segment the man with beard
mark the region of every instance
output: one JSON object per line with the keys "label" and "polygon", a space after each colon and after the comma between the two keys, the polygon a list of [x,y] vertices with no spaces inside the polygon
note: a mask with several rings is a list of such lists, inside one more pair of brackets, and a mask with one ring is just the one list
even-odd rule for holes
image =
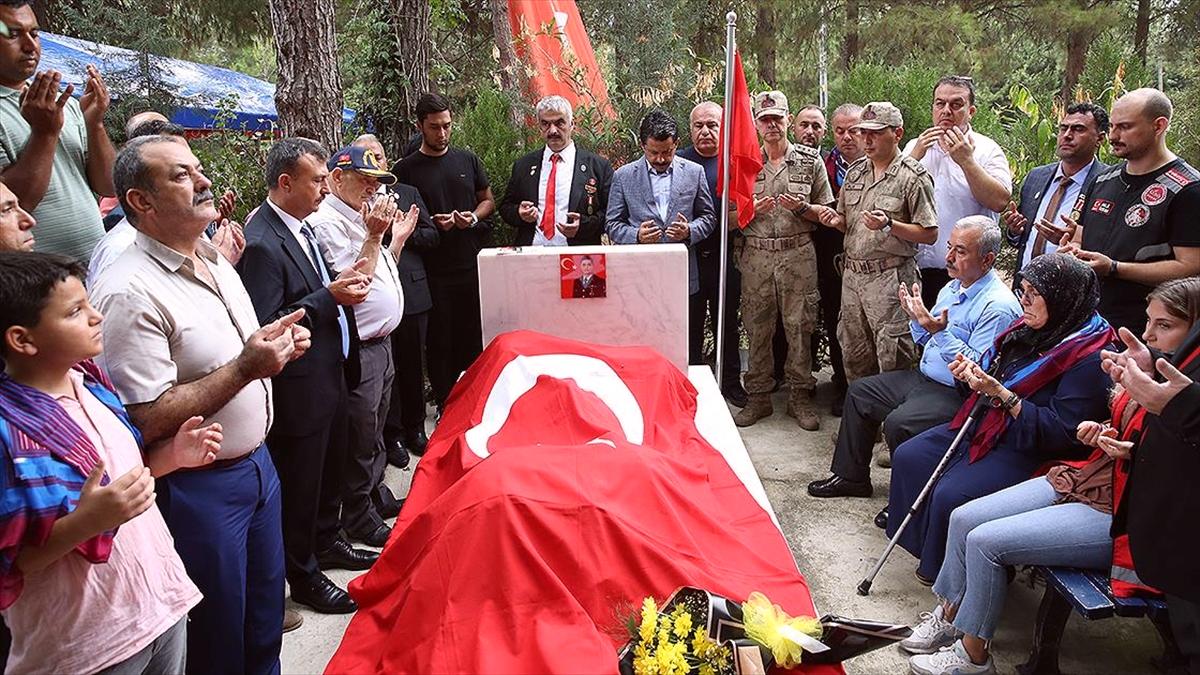
{"label": "man with beard", "polygon": [[394,173],[399,181],[417,188],[440,232],[440,244],[424,254],[432,300],[428,331],[428,369],[436,404],[440,412],[458,376],[472,363],[482,350],[482,334],[477,259],[479,250],[492,245],[492,216],[496,205],[483,164],[472,151],[450,147],[452,116],[449,103],[442,95],[427,93],[419,97],[415,110],[422,141],[419,150],[396,163]]}
{"label": "man with beard", "polygon": [[[706,321],[711,333],[715,336],[717,331],[718,301],[720,273],[720,235],[718,222],[711,234],[695,246],[699,275],[699,292],[691,297],[689,309],[689,362],[703,363],[702,347]],[[741,408],[746,405],[746,394],[741,382],[738,323],[741,278],[733,259],[733,241],[741,233],[736,227],[735,218],[730,218],[731,231],[728,236],[726,279],[726,292],[722,393],[729,402]],[[679,151],[678,156],[703,166],[715,211],[720,208],[720,200],[715,189],[719,169],[722,107],[709,100],[694,106],[689,118],[689,129],[692,145]]]}
{"label": "man with beard", "polygon": [[549,96],[540,100],[534,108],[540,131],[545,141],[545,147],[526,154],[514,163],[506,194],[499,208],[502,217],[516,232],[516,246],[598,245],[604,229],[604,217],[613,170],[607,160],[578,146],[573,141],[573,108],[562,96]]}
{"label": "man with beard", "polygon": [[[1097,153],[1109,130],[1109,117],[1104,109],[1091,102],[1077,102],[1068,106],[1058,126],[1056,153],[1060,161],[1033,168],[1023,181],[1019,204],[1011,202],[1002,217],[1009,242],[1019,250],[1018,271],[1039,255],[1055,252],[1066,230],[1063,217],[1069,217],[1077,199],[1096,176],[1111,167],[1098,159]],[[1018,278],[1014,275],[1013,288],[1019,287]]]}
{"label": "man with beard", "polygon": [[1142,88],[1123,95],[1112,107],[1109,138],[1113,154],[1125,161],[1098,175],[1088,191],[1078,200],[1071,218],[1066,220],[1068,228],[1075,228],[1074,245],[1065,249],[1086,262],[1101,279],[1101,298],[1098,310],[1115,328],[1125,327],[1138,336],[1144,331],[1146,319],[1144,312],[1145,297],[1159,282],[1200,274],[1200,229],[1195,227],[1196,212],[1200,211],[1200,172],[1168,150],[1165,139],[1174,107],[1168,97],[1157,89]]}

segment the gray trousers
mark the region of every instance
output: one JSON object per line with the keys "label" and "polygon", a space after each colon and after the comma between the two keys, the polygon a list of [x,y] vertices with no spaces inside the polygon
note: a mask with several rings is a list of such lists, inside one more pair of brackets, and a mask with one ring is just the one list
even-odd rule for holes
{"label": "gray trousers", "polygon": [[374,492],[384,489],[382,480],[386,464],[382,435],[388,412],[394,374],[393,357],[390,338],[362,343],[360,350],[361,377],[359,384],[349,393],[348,406],[349,427],[346,462],[343,477],[342,525],[347,532],[362,535],[371,533],[384,523],[372,499]]}
{"label": "gray trousers", "polygon": [[95,675],[180,675],[185,672],[187,645],[186,633],[187,617],[185,616],[141,651],[125,660],[100,671]]}
{"label": "gray trousers", "polygon": [[830,471],[846,480],[865,482],[869,480],[872,449],[881,424],[888,448],[893,451],[903,442],[928,429],[951,420],[964,400],[955,389],[931,379],[916,369],[886,372],[858,379],[850,383],[847,393],[837,442]]}

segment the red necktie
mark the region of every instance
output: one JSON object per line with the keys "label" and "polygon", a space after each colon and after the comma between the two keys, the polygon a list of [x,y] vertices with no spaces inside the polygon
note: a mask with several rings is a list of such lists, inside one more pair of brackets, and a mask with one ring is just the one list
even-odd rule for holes
{"label": "red necktie", "polygon": [[545,202],[540,225],[543,234],[546,240],[553,239],[555,232],[555,214],[556,210],[555,199],[555,195],[557,164],[561,159],[559,154],[555,153],[550,156],[551,166],[545,196]]}

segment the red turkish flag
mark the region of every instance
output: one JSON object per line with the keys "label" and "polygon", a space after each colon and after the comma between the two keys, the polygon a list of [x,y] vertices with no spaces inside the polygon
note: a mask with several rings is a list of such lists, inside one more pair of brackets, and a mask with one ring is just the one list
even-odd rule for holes
{"label": "red turkish flag", "polygon": [[[754,189],[757,176],[763,167],[762,156],[750,103],[750,97],[739,53],[735,52],[735,60],[733,72],[734,82],[732,97],[724,116],[730,132],[731,200],[737,205],[738,223],[743,230],[754,217]],[[724,194],[724,162],[720,162],[718,177],[718,194]]]}
{"label": "red turkish flag", "polygon": [[[370,572],[350,583],[350,592],[360,606],[326,672],[331,673],[617,673],[617,649],[629,638],[622,625],[648,594],[661,600],[680,585],[698,586],[740,601],[759,590],[791,614],[815,614],[809,591],[776,524],[695,426],[696,391],[677,369],[650,348],[599,346],[520,330],[497,337],[455,386],[386,548]],[[839,673],[839,666],[811,666],[807,672]]]}

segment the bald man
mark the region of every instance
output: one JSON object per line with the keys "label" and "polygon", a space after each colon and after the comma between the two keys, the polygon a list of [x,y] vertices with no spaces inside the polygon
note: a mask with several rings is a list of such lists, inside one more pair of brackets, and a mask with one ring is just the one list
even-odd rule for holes
{"label": "bald man", "polygon": [[[715,337],[717,329],[718,301],[720,273],[719,269],[720,233],[717,227],[710,235],[696,245],[700,283],[699,292],[689,297],[689,363],[704,363],[703,340],[706,324]],[[734,405],[741,407],[746,404],[747,397],[740,380],[740,362],[737,320],[741,294],[741,277],[732,260],[732,242],[741,232],[735,229],[729,235],[728,261],[726,271],[726,297],[722,393]],[[689,129],[692,145],[677,152],[679,156],[702,165],[713,199],[718,200],[716,189],[720,148],[722,107],[714,102],[706,101],[694,106],[689,118]]]}
{"label": "bald man", "polygon": [[1059,251],[1073,253],[1093,269],[1101,281],[1100,313],[1116,328],[1125,327],[1140,336],[1146,327],[1145,296],[1160,282],[1200,274],[1200,228],[1196,228],[1196,213],[1200,211],[1200,173],[1167,148],[1166,138],[1174,107],[1167,96],[1155,88],[1134,89],[1117,100],[1111,112],[1109,138],[1113,154],[1125,161],[1097,175],[1089,189],[1077,200],[1072,216],[1055,225],[1050,235],[1060,237],[1073,228],[1075,243]]}

